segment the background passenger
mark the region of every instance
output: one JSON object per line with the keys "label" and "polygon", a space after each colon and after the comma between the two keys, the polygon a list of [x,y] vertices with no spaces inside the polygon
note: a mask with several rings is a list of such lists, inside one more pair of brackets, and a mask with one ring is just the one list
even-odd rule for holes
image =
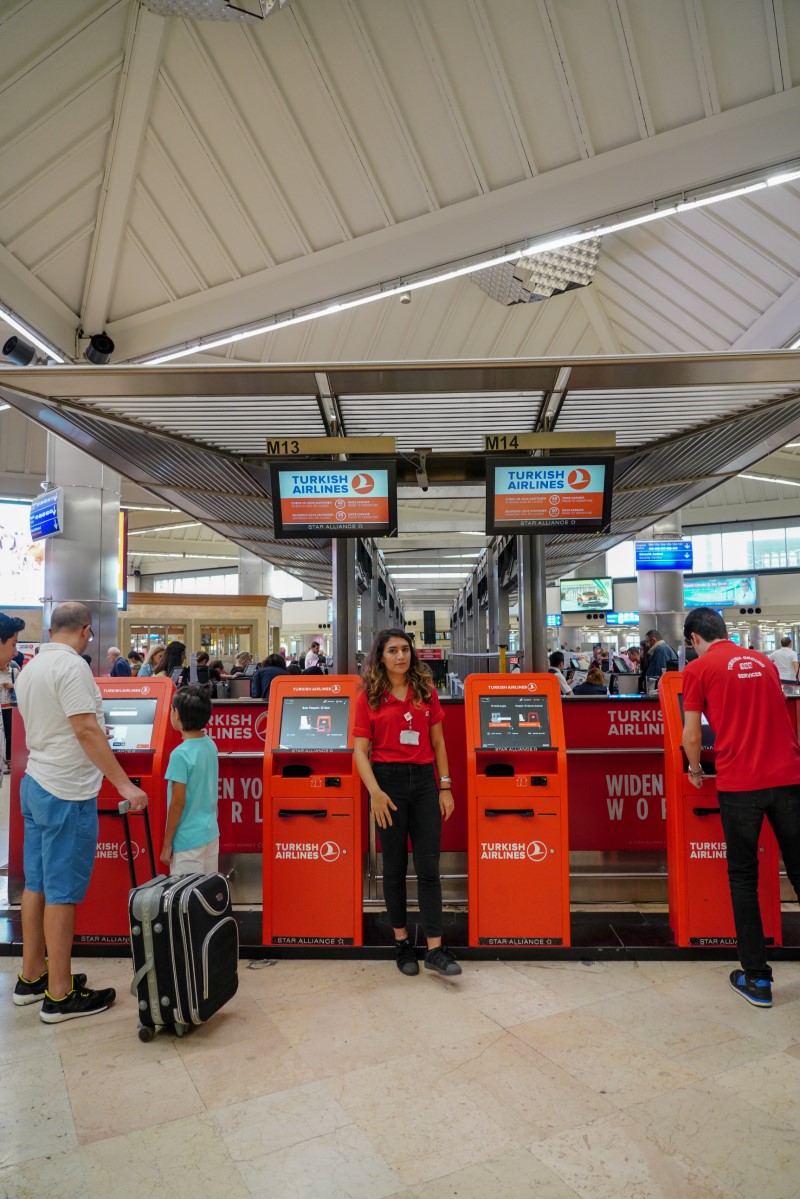
{"label": "background passenger", "polygon": [[144,662],[140,668],[138,677],[150,677],[158,671],[165,651],[165,646],[162,644],[155,644],[148,652],[145,658]]}
{"label": "background passenger", "polygon": [[586,681],[577,685],[573,689],[573,694],[577,696],[608,695],[608,690],[605,684],[603,671],[593,665],[589,670],[587,676]]}
{"label": "background passenger", "polygon": [[776,665],[781,681],[791,683],[798,682],[798,657],[792,647],[791,637],[786,636],[781,639],[781,646],[769,655],[771,661]]}
{"label": "background passenger", "polygon": [[179,641],[173,641],[168,644],[158,670],[154,673],[158,676],[170,677],[177,688],[186,685],[189,680],[189,668],[184,666],[186,654],[185,644]]}
{"label": "background passenger", "polygon": [[564,653],[559,650],[551,653],[549,657],[549,672],[557,677],[562,695],[569,695],[573,694],[573,689],[567,681],[563,673],[564,661]]}
{"label": "background passenger", "polygon": [[113,677],[131,677],[131,669],[129,664],[126,659],[122,657],[120,648],[113,646],[107,650],[107,658],[110,668],[109,675]]}
{"label": "background passenger", "polygon": [[270,688],[275,678],[284,676],[287,672],[284,658],[278,654],[270,654],[264,660],[250,681],[250,690],[251,698],[268,700]]}

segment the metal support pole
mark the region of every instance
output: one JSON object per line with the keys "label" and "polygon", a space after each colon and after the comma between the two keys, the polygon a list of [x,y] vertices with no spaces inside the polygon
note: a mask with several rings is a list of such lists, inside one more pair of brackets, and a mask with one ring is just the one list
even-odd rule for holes
{"label": "metal support pole", "polygon": [[332,542],[333,592],[333,622],[334,674],[356,674],[356,633],[355,572],[356,542],[354,538],[334,538]]}
{"label": "metal support pole", "polygon": [[523,669],[525,673],[546,671],[548,664],[546,637],[546,590],[544,540],[542,536],[521,536],[517,538],[518,561],[518,599],[520,634],[520,648],[523,653]]}

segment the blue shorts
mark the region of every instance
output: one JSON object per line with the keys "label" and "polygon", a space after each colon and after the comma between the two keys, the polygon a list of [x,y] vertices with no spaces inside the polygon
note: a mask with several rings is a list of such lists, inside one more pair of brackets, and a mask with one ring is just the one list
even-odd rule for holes
{"label": "blue shorts", "polygon": [[96,853],[98,830],[97,800],[66,801],[49,793],[26,773],[21,782],[21,807],[24,823],[24,864],[25,886],[30,891],[43,893],[47,904],[77,904],[83,900],[89,885]]}

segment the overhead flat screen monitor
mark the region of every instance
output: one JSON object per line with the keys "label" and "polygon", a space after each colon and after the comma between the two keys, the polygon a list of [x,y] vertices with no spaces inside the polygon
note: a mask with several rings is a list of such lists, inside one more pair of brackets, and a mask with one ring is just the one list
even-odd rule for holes
{"label": "overhead flat screen monitor", "polygon": [[613,480],[613,458],[579,457],[571,458],[486,458],[486,534],[582,533],[603,531],[610,523]]}
{"label": "overhead flat screen monitor", "polygon": [[103,707],[106,737],[112,750],[116,752],[153,750],[154,724],[158,700],[132,697],[130,699],[110,698],[103,698]]}
{"label": "overhead flat screen monitor", "polygon": [[279,539],[310,537],[389,537],[397,535],[397,498],[396,463],[391,460],[336,464],[326,460],[287,464],[274,462],[270,464],[271,486],[275,537]]}
{"label": "overhead flat screen monitor", "polygon": [[490,696],[481,695],[479,701],[481,749],[497,749],[531,751],[551,747],[551,739],[548,700],[546,696],[528,696],[512,695]]}
{"label": "overhead flat screen monitor", "polygon": [[279,738],[279,749],[307,752],[329,752],[348,748],[349,697],[309,696],[289,696],[283,699]]}
{"label": "overhead flat screen monitor", "polygon": [[613,609],[613,581],[610,576],[592,579],[568,579],[560,582],[562,612],[577,613],[588,611],[608,611]]}
{"label": "overhead flat screen monitor", "polygon": [[681,540],[635,541],[635,564],[637,570],[693,570],[693,548],[690,538]]}
{"label": "overhead flat screen monitor", "polygon": [[709,607],[713,608],[748,606],[758,603],[757,579],[755,575],[737,575],[684,578],[684,608]]}
{"label": "overhead flat screen monitor", "polygon": [[44,544],[34,543],[30,533],[30,502],[0,501],[0,579],[2,583],[2,607],[21,606],[41,606],[41,598],[44,592]]}

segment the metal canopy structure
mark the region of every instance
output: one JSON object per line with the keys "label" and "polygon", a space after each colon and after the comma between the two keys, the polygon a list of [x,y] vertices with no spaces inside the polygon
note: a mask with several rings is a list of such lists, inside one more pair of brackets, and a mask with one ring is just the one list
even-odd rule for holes
{"label": "metal canopy structure", "polygon": [[[474,501],[483,472],[483,434],[602,430],[618,432],[612,524],[608,535],[549,536],[546,548],[547,577],[556,578],[703,494],[800,435],[800,353],[785,351],[688,356],[439,362],[206,367],[48,367],[4,370],[0,379],[0,397],[40,425],[75,444],[153,494],[325,593],[331,589],[330,545],[326,541],[275,541],[266,471],[265,439],[285,435],[396,435],[401,456],[400,526],[436,504],[437,491],[464,488]],[[417,487],[415,450],[432,449],[426,460],[429,491]]]}

